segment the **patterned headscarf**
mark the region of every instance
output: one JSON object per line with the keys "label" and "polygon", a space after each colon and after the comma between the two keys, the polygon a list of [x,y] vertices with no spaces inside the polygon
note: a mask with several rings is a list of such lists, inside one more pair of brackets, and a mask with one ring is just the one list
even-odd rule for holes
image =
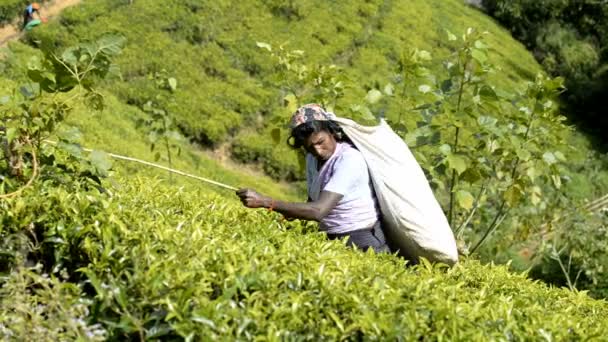
{"label": "patterned headscarf", "polygon": [[291,119],[289,127],[293,129],[300,125],[304,123],[315,121],[326,121],[331,120],[336,116],[330,112],[326,112],[321,106],[317,104],[311,103],[300,107],[293,115]]}

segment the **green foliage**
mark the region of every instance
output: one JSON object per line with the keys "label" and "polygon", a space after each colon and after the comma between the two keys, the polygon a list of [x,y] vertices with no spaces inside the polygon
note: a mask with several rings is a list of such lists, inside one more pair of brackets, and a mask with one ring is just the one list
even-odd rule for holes
{"label": "green foliage", "polygon": [[593,73],[598,67],[600,60],[600,53],[591,41],[579,40],[577,31],[571,27],[564,27],[559,23],[554,21],[539,29],[538,35],[536,39],[537,48],[542,51],[546,51],[542,63],[543,67],[554,74],[563,75],[575,81]]}
{"label": "green foliage", "polygon": [[[96,80],[104,77],[112,71],[111,57],[120,53],[123,38],[114,36],[102,38],[94,43],[85,43],[65,49],[61,56],[47,50],[43,59],[33,56],[28,63],[28,76],[30,81],[8,96],[4,96],[0,107],[1,141],[2,146],[0,168],[2,194],[0,200],[5,201],[15,197],[19,205],[15,208],[7,209],[9,202],[1,204],[9,215],[2,217],[0,235],[8,241],[5,247],[9,252],[3,252],[0,270],[5,273],[16,262],[19,252],[28,246],[23,239],[28,231],[35,241],[44,239],[45,230],[39,231],[33,220],[26,227],[19,219],[24,200],[18,195],[41,183],[45,191],[57,186],[66,191],[102,191],[100,177],[106,177],[111,166],[106,153],[93,150],[88,158],[79,144],[80,132],[75,128],[58,127],[72,110],[76,99],[83,98],[86,104],[96,109],[103,108],[103,96],[93,88]],[[38,260],[51,265],[55,262],[59,265],[64,261],[48,257]],[[49,207],[34,212],[41,218],[53,212]],[[48,145],[46,139],[54,135],[58,138],[58,142]],[[50,251],[40,250],[43,255]],[[45,205],[57,204],[50,202]],[[11,243],[16,238],[16,244]]]}
{"label": "green foliage", "polygon": [[514,1],[494,0],[483,0],[489,13],[512,31],[515,37],[528,46],[549,73],[564,76],[568,90],[563,97],[567,102],[569,117],[595,135],[600,144],[606,145],[604,131],[608,125],[603,113],[603,96],[608,86],[605,76],[605,72],[608,61],[606,53],[608,26],[608,5],[605,1],[587,0],[538,1],[518,0]]}
{"label": "green foliage", "polygon": [[[232,144],[231,150],[233,158],[244,163],[256,163],[261,165],[266,174],[276,179],[284,179],[290,181],[304,180],[305,176],[302,172],[303,155],[295,155],[291,149],[285,143],[285,138],[280,146],[274,146],[267,142],[267,136],[272,133],[267,132],[267,134],[242,134],[238,136]],[[279,133],[278,140],[286,136]]]}
{"label": "green foliage", "polygon": [[[126,104],[107,91],[103,91],[104,107],[103,111],[96,111],[77,101],[73,102],[73,108],[60,131],[72,131],[70,127],[78,128],[81,133],[74,142],[75,144],[151,161],[149,132],[142,127],[138,130],[137,121],[146,119],[150,116],[141,110],[145,102],[135,106]],[[171,140],[182,152],[179,157],[172,159],[174,167],[185,172],[201,176],[239,187],[254,187],[267,194],[292,200],[300,197],[301,192],[286,184],[278,184],[261,173],[233,163],[224,163],[217,161],[211,153],[191,144],[185,139]],[[12,48],[13,52],[8,54],[6,60],[0,61],[0,67],[4,67],[10,77],[27,83],[27,62],[31,56],[40,55],[38,50],[19,44],[14,44]],[[117,172],[165,178],[166,172],[160,173],[155,169],[128,162],[115,162],[112,166]],[[155,83],[146,78],[144,84],[150,88],[148,99],[154,99],[159,93],[168,95],[167,101],[180,92],[183,86],[181,79],[176,94],[156,89]],[[3,79],[0,83],[0,94],[7,94],[20,83]],[[173,179],[178,186],[200,186],[199,182],[180,177]],[[209,187],[210,191],[226,194],[225,190]],[[173,103],[169,100],[165,105],[173,112]],[[54,140],[62,139],[63,133],[50,138]],[[164,163],[169,162],[163,153],[160,161]],[[81,155],[87,157],[87,152]]]}
{"label": "green foliage", "polygon": [[[512,31],[514,35],[528,46],[545,69],[552,74],[564,76],[567,89],[561,97],[564,101],[564,113],[575,123],[594,136],[593,143],[601,152],[605,151],[606,141],[605,133],[608,122],[604,113],[605,94],[608,84],[605,72],[607,63],[605,50],[608,27],[608,3],[594,0],[573,1],[569,0],[557,1],[518,1],[485,0],[484,3],[489,13]],[[566,285],[567,281],[561,269],[564,264],[569,264],[581,271],[582,277],[591,271],[592,277],[579,282],[579,287],[592,289],[596,294],[606,290],[598,290],[598,282],[605,282],[591,270],[595,261],[604,259],[591,251],[603,250],[601,246],[596,247],[598,242],[591,239],[585,242],[590,245],[589,252],[577,249],[577,236],[590,236],[586,229],[590,227],[601,227],[596,218],[576,213],[571,220],[564,220],[555,231],[571,231],[571,234],[555,233],[564,238],[558,246],[548,247],[537,253],[545,256],[539,261],[548,263],[537,265],[537,269],[557,270],[560,275],[556,281]],[[606,162],[597,156],[589,158],[589,153],[579,151],[569,154],[568,159],[580,159],[578,163],[571,163],[570,170],[564,170],[565,179],[570,180],[565,189],[572,202],[563,207],[578,207],[586,196],[591,198],[605,194]],[[542,279],[554,277],[554,275],[543,274]],[[585,173],[586,177],[581,177],[580,172]],[[550,155],[546,160],[552,160]]]}
{"label": "green foliage", "polygon": [[583,209],[576,209],[563,216],[556,215],[550,225],[544,228],[549,232],[543,237],[541,245],[536,256],[534,267],[531,272],[531,276],[560,286],[567,286],[572,289],[588,289],[591,295],[600,298],[608,298],[608,280],[605,275],[605,269],[608,262],[608,256],[606,252],[606,243],[608,236],[608,214],[605,210],[597,212],[588,212]]}
{"label": "green foliage", "polygon": [[[557,108],[554,99],[563,88],[561,79],[552,79],[539,75],[534,82],[528,82],[516,93],[492,86],[487,77],[496,71],[488,58],[488,46],[480,33],[470,28],[459,38],[449,31],[447,36],[454,53],[441,63],[445,67],[441,72],[433,73],[428,65],[432,58],[429,52],[422,50],[407,51],[402,54],[394,74],[382,88],[368,90],[364,103],[348,108],[357,119],[386,108],[399,108],[399,112],[387,117],[390,123],[412,148],[448,215],[448,219],[458,238],[464,238],[463,251],[475,252],[512,212],[521,230],[535,230],[537,217],[542,214],[550,200],[543,195],[552,193],[562,185],[560,163],[566,162],[565,153],[555,148],[564,144],[569,129],[561,123],[565,118],[554,114]],[[316,92],[308,94],[300,89],[335,89],[331,84],[340,84],[340,88],[354,88],[347,80],[331,77],[324,88],[320,75],[306,78],[312,67],[289,56],[302,56],[302,52],[284,54],[281,48],[273,56],[279,65],[282,90],[287,93],[285,107],[297,106],[307,102],[334,103],[343,96],[341,92]],[[271,132],[282,131],[281,123],[284,119],[270,121],[276,126]],[[539,210],[525,212],[518,209],[532,206]],[[271,45],[259,44],[263,48],[273,52]]]}
{"label": "green foliage", "polygon": [[22,14],[26,7],[29,2],[22,0],[3,0],[0,6],[0,27],[11,23],[15,17],[17,17]]}
{"label": "green foliage", "polygon": [[[174,142],[181,139],[180,134],[175,130],[177,129],[166,107],[175,102],[173,97],[169,98],[164,92],[161,92],[144,104],[142,110],[148,114],[147,118],[139,120],[138,125],[146,127],[150,144],[150,149],[153,153],[156,145],[160,141],[163,145],[166,156],[168,160],[169,168],[172,168],[172,149],[177,150],[177,157],[181,152],[181,148]],[[151,78],[155,81],[157,88],[161,91],[175,92],[177,88],[177,79],[167,76],[165,71],[159,73],[155,73]],[[160,152],[156,152],[154,159],[157,161],[160,159]]]}
{"label": "green foliage", "polygon": [[90,313],[92,301],[83,297],[81,289],[77,285],[62,281],[56,277],[45,274],[40,274],[39,270],[20,268],[3,280],[0,290],[0,336],[4,340],[70,341],[104,341],[106,337],[106,331],[98,324],[91,324],[86,321]]}
{"label": "green foliage", "polygon": [[[299,89],[304,97],[322,95],[314,93],[341,93],[337,103],[323,103],[338,110],[351,107],[380,81],[385,82],[403,46],[416,46],[435,51],[440,56],[450,53],[443,43],[443,32],[436,27],[447,27],[455,31],[461,31],[472,24],[489,29],[495,34],[488,42],[492,47],[507,46],[509,55],[494,54],[498,64],[504,66],[504,72],[495,74],[498,84],[513,87],[517,78],[534,76],[539,67],[528,54],[490,20],[455,0],[415,1],[411,3],[372,1],[347,3],[329,3],[325,1],[268,1],[261,4],[243,3],[235,9],[229,1],[197,1],[175,2],[158,1],[134,2],[102,0],[65,10],[58,22],[32,33],[28,38],[30,42],[48,41],[55,46],[65,46],[83,39],[93,39],[105,32],[122,33],[130,43],[117,61],[121,66],[123,80],[108,81],[106,89],[119,97],[124,103],[141,106],[156,95],[156,89],[148,83],[147,76],[164,70],[180,81],[180,89],[175,94],[175,105],[169,109],[174,122],[186,138],[205,146],[216,148],[248,134],[252,128],[263,131],[259,123],[271,120],[287,112],[283,102],[288,93],[276,94],[276,66],[267,57],[267,51],[256,46],[256,42],[266,42],[275,47],[282,46],[285,51],[302,50],[308,53],[302,57],[310,67],[305,77],[321,76],[319,86]],[[264,164],[265,169],[280,168],[289,169],[296,156],[293,152],[283,166]],[[355,80],[357,87],[345,90],[338,82],[343,79]],[[518,69],[508,68],[517,63]],[[368,111],[360,117],[371,115]],[[272,142],[265,137],[265,144]],[[276,174],[290,174],[282,171]]]}
{"label": "green foliage", "polygon": [[[236,201],[215,195],[201,194],[199,190],[171,187],[148,178],[129,177],[108,188],[105,193],[67,191],[57,188],[2,202],[1,220],[9,218],[26,228],[32,220],[45,235],[34,247],[41,252],[50,248],[61,263],[46,265],[50,272],[70,274],[71,281],[80,283],[89,302],[85,322],[112,340],[161,338],[220,339],[417,339],[484,340],[506,338],[518,339],[550,337],[557,340],[593,338],[604,331],[608,304],[593,300],[584,294],[551,288],[526,280],[525,275],[512,273],[504,266],[484,266],[475,261],[464,261],[450,271],[424,263],[414,267],[404,267],[404,261],[395,256],[367,254],[349,249],[340,241],[328,241],[312,227],[297,221],[284,223],[268,212],[247,210]],[[63,316],[55,316],[57,327],[68,323]],[[16,306],[33,299],[26,296],[10,304]],[[11,329],[18,330],[22,325],[13,325]]]}
{"label": "green foliage", "polygon": [[[552,288],[525,279],[526,275],[510,273],[507,266],[484,265],[469,259],[449,270],[426,263],[408,268],[397,256],[366,254],[346,248],[341,241],[327,241],[313,224],[280,221],[272,212],[246,210],[233,199],[210,193],[198,183],[176,180],[177,186],[139,175],[160,175],[133,165],[114,165],[115,170],[130,178],[104,179],[109,170],[108,156],[98,151],[84,159],[80,143],[138,157],[149,155],[145,132],[134,130],[136,119],[150,117],[140,111],[152,99],[154,108],[170,114],[180,129],[191,139],[211,146],[234,139],[234,155],[263,162],[276,177],[297,177],[296,154],[270,144],[277,136],[274,126],[282,122],[296,102],[319,98],[352,116],[363,118],[382,111],[404,137],[416,136],[418,115],[423,117],[416,153],[429,150],[427,169],[439,190],[444,204],[457,203],[460,214],[475,210],[475,190],[483,188],[482,175],[499,183],[478,197],[485,202],[478,220],[470,220],[466,233],[476,237],[479,222],[490,222],[503,204],[511,210],[513,227],[519,225],[519,218],[541,214],[561,179],[550,176],[564,172],[561,165],[571,154],[545,146],[558,140],[548,133],[555,118],[547,101],[561,83],[540,77],[516,94],[502,94],[503,87],[486,87],[486,79],[512,86],[513,70],[491,74],[487,60],[493,51],[467,33],[463,47],[449,47],[461,61],[443,69],[424,50],[402,53],[401,48],[411,35],[407,25],[438,21],[463,28],[463,6],[456,1],[398,3],[373,1],[350,4],[326,2],[269,1],[262,6],[245,2],[235,8],[226,2],[96,1],[66,12],[60,24],[33,33],[32,41],[41,39],[43,47],[72,45],[76,40],[108,31],[121,32],[144,48],[127,47],[124,54],[111,57],[120,61],[125,81],[104,80],[105,91],[96,91],[88,77],[96,81],[110,72],[109,59],[85,74],[90,44],[67,50],[63,61],[72,72],[59,81],[52,76],[62,73],[44,62],[30,74],[57,97],[37,96],[52,103],[89,93],[94,105],[103,97],[106,110],[95,113],[76,101],[45,125],[32,121],[9,136],[39,127],[44,134],[61,140],[57,146],[42,142],[24,151],[25,176],[29,176],[34,151],[45,158],[41,163],[45,175],[15,196],[0,200],[0,225],[2,288],[1,318],[17,323],[1,333],[20,337],[34,325],[50,338],[104,337],[111,340],[154,339],[266,339],[270,340],[407,339],[485,340],[502,339],[594,339],[606,331],[607,302],[590,299],[585,293]],[[249,185],[285,198],[290,192],[261,177],[223,169],[183,141],[174,142],[185,151],[173,164],[234,185]],[[275,65],[255,42],[285,41],[291,29],[301,38],[289,44],[316,53],[288,64],[308,66],[302,78],[284,63]],[[157,97],[159,89],[147,78],[165,69],[181,83],[174,102]],[[430,29],[421,49],[435,48],[447,56],[447,45]],[[261,85],[281,80],[286,71],[294,82],[292,94],[273,91],[284,86],[278,83],[265,90]],[[50,279],[25,271],[21,266],[39,264]],[[8,184],[6,162],[1,173],[9,191],[24,183],[24,178]],[[25,68],[16,57],[6,69],[13,75]],[[477,160],[467,154],[481,144],[480,152],[491,160]],[[491,139],[504,144],[493,151],[506,154],[503,161],[493,154]],[[1,113],[31,113],[36,108],[29,103],[18,112],[6,110]],[[488,45],[509,44],[503,32]],[[538,163],[539,175],[528,172],[531,163]],[[516,236],[519,231],[504,229],[501,236]],[[167,77],[160,77],[160,86],[172,86]],[[544,195],[537,208],[527,203]],[[468,174],[480,167],[480,180]],[[25,87],[24,99],[37,88]],[[403,15],[415,7],[421,15]],[[60,122],[80,127],[81,134]],[[424,132],[441,128],[440,136]]]}
{"label": "green foliage", "polygon": [[[19,287],[9,282],[2,285],[14,299],[2,315],[12,322],[10,333],[19,336],[34,324],[53,331],[40,330],[50,336],[103,336],[113,340],[156,338],[231,339],[259,337],[297,339],[393,339],[401,337],[463,339],[523,338],[549,336],[556,339],[593,337],[607,328],[595,318],[604,316],[608,308],[604,302],[594,301],[584,295],[553,289],[527,281],[524,275],[511,274],[506,267],[482,266],[478,262],[468,261],[448,271],[425,264],[410,268],[403,268],[403,260],[391,255],[368,255],[348,249],[339,241],[328,241],[311,226],[297,222],[283,223],[270,213],[245,210],[236,201],[214,195],[205,195],[196,187],[167,187],[160,181],[131,177],[114,184],[102,180],[102,188],[67,177],[61,182],[37,182],[21,196],[0,201],[0,224],[9,229],[2,232],[4,266],[41,263],[44,271],[56,277],[64,276],[70,283],[55,283],[47,291],[15,296]],[[88,127],[94,137],[103,128],[111,131],[122,130],[119,113]],[[67,129],[60,135],[75,142],[79,137],[75,130]],[[40,303],[49,315],[34,313]],[[61,149],[51,154],[57,157],[68,151]],[[61,292],[64,286],[74,292]],[[569,317],[560,313],[568,308]],[[19,277],[13,270],[9,277]]]}
{"label": "green foliage", "polygon": [[103,108],[103,96],[94,89],[94,83],[115,70],[109,59],[119,53],[124,40],[116,36],[104,37],[93,43],[85,43],[65,49],[63,53],[58,55],[49,50],[44,51],[44,59],[34,55],[28,62],[28,73],[29,81],[11,94],[3,97],[0,103],[0,142],[2,146],[0,165],[2,198],[13,196],[32,183],[35,178],[41,175],[43,179],[56,180],[56,173],[62,174],[67,171],[75,176],[94,179],[106,175],[108,166],[101,153],[94,152],[91,159],[83,158],[83,151],[76,143],[78,139],[78,130],[66,131],[59,135],[60,141],[55,148],[41,149],[42,142],[56,132],[57,127],[69,114],[76,99],[81,98],[91,107],[97,109]]}
{"label": "green foliage", "polygon": [[[572,184],[572,166],[576,164],[568,158],[581,159],[572,150],[569,128],[563,124],[564,118],[556,114],[557,106],[555,99],[563,89],[563,80],[538,75],[534,82],[526,83],[516,92],[494,87],[489,77],[497,71],[488,58],[488,47],[481,34],[470,28],[461,38],[448,31],[447,37],[454,53],[443,61],[444,70],[435,73],[429,65],[433,58],[428,51],[414,49],[403,53],[393,76],[383,86],[368,90],[364,103],[341,109],[342,116],[349,108],[351,115],[361,121],[373,111],[380,112],[385,108],[400,108],[387,119],[414,151],[446,212],[458,239],[462,254],[480,251],[484,259],[496,259],[497,250],[510,248],[540,234],[547,229],[545,222],[554,220],[556,215],[566,216],[581,199],[581,189]],[[314,68],[301,59],[285,58],[283,48],[272,54],[280,69],[277,79],[284,97],[284,107],[296,107],[306,102],[334,103],[341,93],[315,92],[302,97],[295,94],[307,94],[303,89],[313,88],[317,79],[307,79],[305,74]],[[552,251],[555,260],[560,260],[565,255],[578,255],[568,263],[593,276],[592,280],[579,281],[579,287],[600,293],[603,280],[595,265],[601,264],[605,253],[601,243],[591,253],[583,253],[571,245],[564,246],[562,252]],[[287,133],[282,125],[288,116],[283,116],[271,121],[270,128],[264,131],[278,143],[283,142]],[[597,228],[591,219],[582,217],[577,221],[567,221],[559,225],[578,232],[583,223]],[[556,284],[573,286],[565,276],[570,272],[553,268],[549,274],[559,280]],[[484,251],[480,249],[502,224],[501,233]],[[592,164],[601,168],[602,162],[587,160],[578,163],[590,170]],[[345,89],[354,88],[347,80],[334,80]],[[263,43],[259,46],[273,53],[273,46]],[[577,190],[580,194],[563,194],[563,182],[570,193]],[[303,56],[299,51],[286,56]],[[600,176],[602,170],[588,172]],[[543,250],[536,250],[537,255],[543,255]],[[588,196],[596,190],[584,191]]]}

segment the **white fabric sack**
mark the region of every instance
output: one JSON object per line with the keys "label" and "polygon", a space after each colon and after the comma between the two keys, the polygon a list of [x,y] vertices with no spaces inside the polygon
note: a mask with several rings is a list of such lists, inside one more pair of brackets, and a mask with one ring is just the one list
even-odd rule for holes
{"label": "white fabric sack", "polygon": [[383,119],[378,127],[362,126],[349,119],[335,117],[331,119],[336,121],[362,154],[367,163],[382,215],[384,231],[390,246],[399,249],[399,253],[405,257],[416,261],[422,256],[432,262],[442,262],[453,266],[459,259],[454,235],[444,214],[434,195],[422,169],[405,143]]}

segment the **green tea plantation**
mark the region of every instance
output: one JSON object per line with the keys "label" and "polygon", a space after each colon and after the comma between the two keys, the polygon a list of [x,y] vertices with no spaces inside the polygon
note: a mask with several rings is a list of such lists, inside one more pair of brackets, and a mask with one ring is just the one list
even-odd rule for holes
{"label": "green tea plantation", "polygon": [[[557,97],[564,90],[563,79],[546,77],[529,53],[492,20],[457,0],[376,1],[264,0],[250,2],[177,0],[102,0],[84,1],[0,51],[0,339],[8,341],[530,341],[607,341],[608,279],[605,274],[608,214],[584,209],[587,202],[608,192],[608,161],[564,120]],[[313,101],[367,124],[383,117],[412,148],[454,230],[462,256],[454,268],[422,261],[414,266],[396,255],[353,250],[340,240],[328,241],[315,222],[287,221],[274,211],[245,209],[230,188],[250,187],[282,200],[304,201],[302,155],[286,146],[286,120],[294,106]],[[9,21],[22,3],[11,0],[0,6],[0,23]]]}
{"label": "green tea plantation", "polygon": [[412,267],[396,256],[357,252],[347,248],[339,241],[328,241],[311,226],[300,223],[285,223],[272,213],[245,210],[234,200],[194,188],[188,189],[167,185],[165,181],[152,178],[125,178],[100,192],[96,189],[75,192],[60,187],[41,192],[32,188],[25,197],[2,202],[0,221],[5,226],[23,226],[26,233],[29,225],[47,228],[33,253],[41,262],[42,275],[20,265],[3,278],[0,334],[6,339],[20,340],[163,339],[209,340],[224,339],[261,340],[477,340],[601,340],[607,327],[608,302],[590,299],[585,293],[549,287],[509,271],[508,266],[483,265],[473,260],[465,260],[452,269],[424,264]]}

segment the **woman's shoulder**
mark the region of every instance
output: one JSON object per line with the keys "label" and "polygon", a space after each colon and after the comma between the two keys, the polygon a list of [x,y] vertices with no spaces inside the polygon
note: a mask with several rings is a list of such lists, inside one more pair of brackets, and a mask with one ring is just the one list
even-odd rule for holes
{"label": "woman's shoulder", "polygon": [[345,149],[340,158],[341,159],[350,163],[361,163],[365,164],[365,160],[361,152],[353,146],[349,144]]}

